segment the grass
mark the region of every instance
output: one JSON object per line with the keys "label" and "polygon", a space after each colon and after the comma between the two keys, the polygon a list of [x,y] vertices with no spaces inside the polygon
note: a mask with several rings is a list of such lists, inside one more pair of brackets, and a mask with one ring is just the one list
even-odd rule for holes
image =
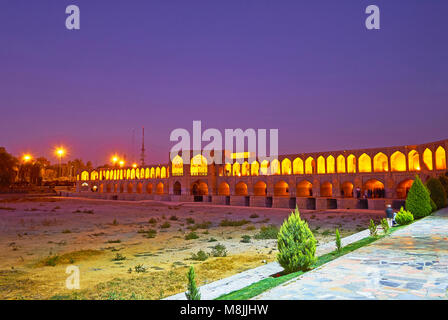
{"label": "grass", "polygon": [[253,237],[256,239],[277,239],[277,235],[279,231],[279,229],[277,226],[273,225],[268,225],[270,226],[263,226],[261,227],[259,232]]}
{"label": "grass", "polygon": [[189,240],[198,239],[199,237],[196,232],[191,232],[185,235],[185,240]]}
{"label": "grass", "polygon": [[60,255],[56,255],[50,256],[39,261],[33,266],[35,267],[50,266],[54,266],[64,264],[70,264],[84,260],[87,260],[93,257],[104,254],[102,251],[96,250],[78,250],[80,251],[75,251],[67,253]]}
{"label": "grass", "polygon": [[250,222],[244,219],[240,220],[231,220],[225,219],[220,222],[220,226],[226,227],[227,226],[232,226],[236,227],[237,226],[241,226],[249,223]]}
{"label": "grass", "polygon": [[[281,275],[278,277],[270,277],[257,282],[249,286],[233,292],[220,296],[215,300],[248,300],[268,290],[278,286],[292,279],[300,276],[306,272],[300,271],[292,273]],[[348,245],[342,248],[340,252],[336,251],[331,252],[318,257],[316,262],[312,268],[314,269],[335,259],[374,242],[379,239],[383,238],[386,235],[379,235],[381,236],[374,237],[370,236]],[[392,232],[402,227],[394,227],[389,230]]]}

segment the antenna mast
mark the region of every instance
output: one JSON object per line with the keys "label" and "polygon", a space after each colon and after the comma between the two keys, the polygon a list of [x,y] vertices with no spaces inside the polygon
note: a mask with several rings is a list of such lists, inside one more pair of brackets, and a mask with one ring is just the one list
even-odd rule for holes
{"label": "antenna mast", "polygon": [[141,155],[140,157],[141,165],[142,166],[146,165],[145,164],[145,154],[144,137],[144,127],[142,127],[142,140]]}

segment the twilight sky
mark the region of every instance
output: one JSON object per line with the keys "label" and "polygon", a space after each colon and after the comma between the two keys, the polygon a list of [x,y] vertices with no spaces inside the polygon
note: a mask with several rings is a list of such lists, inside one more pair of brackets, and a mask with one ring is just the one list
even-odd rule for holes
{"label": "twilight sky", "polygon": [[[133,128],[135,132],[135,155],[139,146],[142,125],[146,131],[147,163],[167,162],[169,149],[174,143],[169,141],[170,132],[177,127],[192,130],[192,120],[202,120],[203,128],[279,128],[280,154],[422,143],[448,137],[448,58],[447,23],[448,1],[348,0],[335,1],[261,0],[135,0],[131,1],[69,0],[2,0],[0,6],[0,144],[16,155],[26,151],[36,156],[43,155],[54,161],[51,151],[56,144],[64,144],[70,150],[70,158],[80,157],[99,165],[107,162],[114,152],[130,154]],[[65,7],[70,4],[79,5],[81,13],[81,31],[70,31],[65,28]],[[370,31],[365,28],[365,7],[374,3],[381,8],[381,30]]]}

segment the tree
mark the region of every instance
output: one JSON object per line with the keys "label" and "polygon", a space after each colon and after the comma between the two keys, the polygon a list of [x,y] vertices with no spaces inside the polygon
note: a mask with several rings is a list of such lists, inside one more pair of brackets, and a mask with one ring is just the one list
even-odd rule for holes
{"label": "tree", "polygon": [[440,175],[442,176],[439,176],[439,179],[441,183],[444,188],[446,194],[448,197],[448,176],[444,175]]}
{"label": "tree", "polygon": [[336,238],[335,242],[338,253],[339,252],[342,250],[342,247],[340,234],[338,229],[336,229]]}
{"label": "tree", "polygon": [[189,300],[200,300],[201,296],[199,290],[196,285],[195,274],[195,272],[193,266],[190,266],[189,272],[187,273],[188,283],[188,288],[185,294],[188,301]]}
{"label": "tree", "polygon": [[433,200],[437,207],[438,210],[447,206],[447,196],[446,194],[443,186],[439,179],[434,178],[430,178],[426,183],[426,185],[430,193],[430,196],[432,200]]}
{"label": "tree", "polygon": [[316,248],[316,240],[313,234],[309,228],[307,222],[301,219],[298,208],[296,207],[295,211],[285,220],[278,233],[277,242],[279,253],[278,251],[277,259],[280,265],[289,273],[299,271],[304,271],[309,270],[316,260],[315,254]]}
{"label": "tree", "polygon": [[422,182],[417,174],[415,179],[408,193],[405,204],[406,210],[408,210],[413,214],[414,218],[420,218],[424,217],[428,215],[432,212],[430,201],[430,195],[428,190]]}
{"label": "tree", "polygon": [[13,182],[16,175],[16,171],[18,163],[18,160],[10,154],[8,153],[4,147],[0,147],[0,188],[6,188],[10,186]]}

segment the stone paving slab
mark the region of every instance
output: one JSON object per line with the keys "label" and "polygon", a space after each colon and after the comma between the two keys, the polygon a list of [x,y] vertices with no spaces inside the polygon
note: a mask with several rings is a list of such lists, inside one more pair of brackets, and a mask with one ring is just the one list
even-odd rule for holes
{"label": "stone paving slab", "polygon": [[[253,269],[248,270],[232,276],[204,285],[200,287],[201,298],[204,300],[212,300],[224,295],[243,288],[266,278],[273,274],[283,271],[283,268],[276,262],[272,262]],[[369,230],[365,230],[341,239],[342,245],[345,246],[369,236]],[[335,242],[330,242],[324,243],[316,247],[316,255],[320,256],[336,249]],[[165,298],[165,300],[186,300],[185,293],[184,292]]]}
{"label": "stone paving slab", "polygon": [[432,216],[425,218],[395,232],[389,236],[332,261],[297,278],[289,281],[254,298],[258,300],[265,299],[279,300],[296,299],[448,299],[448,207]]}

